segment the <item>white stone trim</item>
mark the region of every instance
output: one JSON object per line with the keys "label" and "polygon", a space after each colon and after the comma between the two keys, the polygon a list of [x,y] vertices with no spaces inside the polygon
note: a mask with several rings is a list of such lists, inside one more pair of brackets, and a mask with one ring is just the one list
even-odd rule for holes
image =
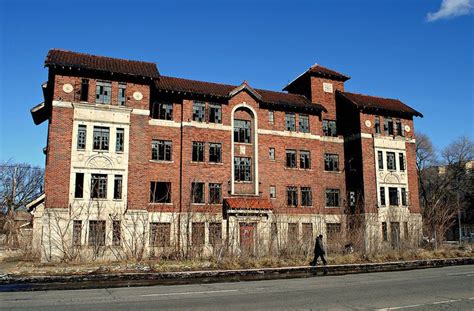
{"label": "white stone trim", "polygon": [[181,127],[181,124],[178,122],[171,120],[154,119],[150,119],[148,123],[153,126],[157,126],[170,127],[177,128]]}
{"label": "white stone trim", "polygon": [[207,129],[219,130],[228,131],[232,131],[232,126],[225,125],[218,123],[209,123],[201,122],[192,121],[188,122],[183,122],[183,126],[187,126],[200,128]]}
{"label": "white stone trim", "polygon": [[61,101],[53,100],[52,105],[54,107],[69,108],[73,108],[73,104],[71,102],[67,102]]}
{"label": "white stone trim", "polygon": [[[373,138],[372,134],[366,133],[361,133],[360,136],[362,138]],[[359,136],[358,134],[357,136]]]}
{"label": "white stone trim", "polygon": [[139,109],[133,108],[135,109],[132,109],[131,113],[133,114],[140,115],[144,115],[148,116],[150,114],[150,110],[146,109]]}

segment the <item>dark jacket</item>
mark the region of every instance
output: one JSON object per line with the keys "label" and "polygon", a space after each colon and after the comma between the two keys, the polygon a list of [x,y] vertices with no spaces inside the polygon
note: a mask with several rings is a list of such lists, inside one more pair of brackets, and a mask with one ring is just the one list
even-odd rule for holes
{"label": "dark jacket", "polygon": [[314,252],[317,254],[325,254],[325,251],[322,239],[319,237],[317,237],[315,243],[315,247]]}

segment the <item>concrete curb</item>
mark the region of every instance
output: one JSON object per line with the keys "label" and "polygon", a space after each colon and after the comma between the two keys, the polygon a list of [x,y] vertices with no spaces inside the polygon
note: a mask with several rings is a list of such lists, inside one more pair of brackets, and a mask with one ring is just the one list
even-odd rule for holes
{"label": "concrete curb", "polygon": [[0,275],[0,291],[18,291],[96,288],[134,286],[167,285],[202,283],[276,279],[309,277],[327,275],[338,275],[377,272],[398,271],[458,265],[469,265],[474,264],[474,257],[464,257],[460,258],[440,259],[406,261],[379,263],[333,265],[312,267],[308,266],[252,269],[169,272],[94,274],[70,275],[32,276],[8,275]]}

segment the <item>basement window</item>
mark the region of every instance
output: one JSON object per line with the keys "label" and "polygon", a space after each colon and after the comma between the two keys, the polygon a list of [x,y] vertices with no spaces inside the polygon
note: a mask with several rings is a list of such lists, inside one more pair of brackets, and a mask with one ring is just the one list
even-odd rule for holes
{"label": "basement window", "polygon": [[152,181],[150,184],[150,202],[153,203],[171,203],[171,183],[169,182],[164,182]]}
{"label": "basement window", "polygon": [[72,235],[73,246],[79,246],[83,243],[81,242],[82,230],[82,221],[80,220],[74,220],[73,223],[73,237]]}
{"label": "basement window", "polygon": [[383,241],[388,241],[388,233],[387,224],[386,222],[382,222],[382,233]]}
{"label": "basement window", "polygon": [[122,238],[121,229],[121,221],[117,220],[114,220],[112,224],[112,242],[113,246],[120,246],[121,244],[121,236]]}
{"label": "basement window", "polygon": [[203,246],[205,242],[205,224],[202,222],[195,222],[193,223],[192,224],[192,246]]}
{"label": "basement window", "polygon": [[169,223],[165,223],[153,222],[151,223],[150,224],[150,245],[156,247],[165,247],[170,246],[171,224]]}
{"label": "basement window", "polygon": [[91,246],[105,246],[106,230],[106,222],[101,220],[90,220],[89,223],[89,234],[88,245]]}
{"label": "basement window", "polygon": [[288,233],[287,231],[288,237],[288,242],[291,243],[297,243],[299,234],[298,233],[298,223],[288,223]]}
{"label": "basement window", "polygon": [[221,244],[222,244],[222,224],[217,222],[215,223],[209,223],[209,244],[213,246],[217,246]]}

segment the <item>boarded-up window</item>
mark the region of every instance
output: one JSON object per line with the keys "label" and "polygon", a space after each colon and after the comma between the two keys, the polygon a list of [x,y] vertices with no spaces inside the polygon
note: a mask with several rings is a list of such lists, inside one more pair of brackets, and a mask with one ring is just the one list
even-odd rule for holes
{"label": "boarded-up window", "polygon": [[112,242],[114,246],[120,246],[121,244],[121,221],[115,220],[113,222],[112,231],[113,229],[112,236]]}
{"label": "boarded-up window", "polygon": [[222,242],[222,227],[221,223],[210,223],[209,226],[209,244],[214,245],[212,246],[220,245]]}
{"label": "boarded-up window", "polygon": [[339,223],[330,223],[326,224],[327,233],[327,237],[328,243],[332,242],[333,241],[338,240],[339,237],[341,232],[341,224]]}
{"label": "boarded-up window", "polygon": [[170,241],[171,227],[170,223],[165,223],[154,222],[150,223],[150,245],[153,246],[163,247],[170,246]]}
{"label": "boarded-up window", "polygon": [[288,242],[291,243],[296,243],[298,240],[298,224],[296,223],[288,223]]}
{"label": "boarded-up window", "polygon": [[105,221],[97,220],[90,220],[89,223],[89,237],[88,244],[91,246],[105,246],[106,231],[105,230],[106,226],[106,222]]}
{"label": "boarded-up window", "polygon": [[73,242],[73,246],[80,246],[81,244],[82,226],[82,221],[80,220],[74,220],[73,223],[73,239],[72,237]]}
{"label": "boarded-up window", "polygon": [[313,240],[313,224],[311,223],[303,223],[302,226],[302,242],[305,244],[312,244]]}
{"label": "boarded-up window", "polygon": [[204,245],[205,233],[205,228],[204,223],[198,222],[200,223],[192,223],[192,245],[195,246],[200,246]]}

